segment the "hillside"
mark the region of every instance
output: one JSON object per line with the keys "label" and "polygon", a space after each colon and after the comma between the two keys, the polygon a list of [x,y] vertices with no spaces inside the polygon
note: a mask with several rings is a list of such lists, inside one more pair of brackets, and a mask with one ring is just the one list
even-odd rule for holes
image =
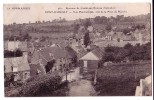
{"label": "hillside", "polygon": [[[85,23],[86,19],[76,19],[78,20],[66,21],[57,21],[53,20],[52,22],[48,21],[47,22],[43,21],[42,22],[38,21],[37,21],[34,23],[28,23],[18,24],[14,23],[9,25],[4,25],[4,39],[9,39],[10,36],[17,36],[25,34],[29,34],[31,36],[36,36],[33,34],[41,34],[45,35],[44,33],[46,33],[46,35],[52,37],[54,38],[55,35],[52,34],[57,34],[56,35],[57,38],[57,35],[64,35],[64,37],[65,37],[69,36],[65,34],[74,32],[75,28],[75,25],[78,24],[81,26],[82,25]],[[116,28],[116,31],[122,31],[127,28],[139,25],[144,25],[146,29],[147,28],[150,29],[150,25],[148,25],[150,22],[150,14],[145,15],[131,16],[126,17],[122,15],[118,15],[115,17],[96,16],[95,18],[90,18],[91,23],[95,30],[99,32],[106,31],[106,29],[107,25],[111,25],[112,28]],[[52,35],[50,36],[51,33]]]}

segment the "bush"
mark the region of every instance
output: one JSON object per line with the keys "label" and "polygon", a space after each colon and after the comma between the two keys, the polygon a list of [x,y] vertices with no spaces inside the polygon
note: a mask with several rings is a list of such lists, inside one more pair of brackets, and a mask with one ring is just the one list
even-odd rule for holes
{"label": "bush", "polygon": [[53,76],[50,74],[45,74],[47,75],[37,76],[35,77],[37,78],[33,78],[23,85],[20,89],[18,94],[16,95],[19,96],[23,97],[26,96],[40,96],[50,92],[51,93],[55,90],[57,89],[61,82],[61,77],[59,76]]}
{"label": "bush", "polygon": [[13,57],[21,57],[23,54],[21,50],[19,49],[15,50],[17,51],[11,51],[5,50],[4,53],[4,58]]}
{"label": "bush", "polygon": [[116,62],[120,62],[127,58],[129,58],[127,59],[131,61],[144,60],[150,60],[151,58],[151,43],[144,44],[142,45],[138,45],[138,44],[134,46],[129,43],[127,44],[123,47],[119,47],[111,46],[106,47],[105,50],[102,61],[106,62],[109,61]]}

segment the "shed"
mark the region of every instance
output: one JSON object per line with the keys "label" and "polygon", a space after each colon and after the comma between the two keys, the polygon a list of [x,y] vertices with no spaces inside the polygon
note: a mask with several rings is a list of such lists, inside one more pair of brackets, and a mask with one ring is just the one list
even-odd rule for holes
{"label": "shed", "polygon": [[99,47],[95,49],[90,52],[89,52],[81,58],[79,59],[80,67],[80,71],[81,75],[83,73],[92,72],[90,71],[95,71],[101,64],[102,54],[104,53],[102,51]]}

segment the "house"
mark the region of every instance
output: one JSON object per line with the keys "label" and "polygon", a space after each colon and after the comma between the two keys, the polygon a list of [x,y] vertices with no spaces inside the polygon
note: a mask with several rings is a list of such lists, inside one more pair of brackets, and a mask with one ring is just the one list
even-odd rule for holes
{"label": "house", "polygon": [[135,92],[135,96],[151,96],[152,94],[152,76],[150,75],[148,76],[144,79],[140,79],[140,86],[137,86]]}
{"label": "house", "polygon": [[99,47],[95,49],[90,52],[89,52],[81,58],[79,59],[80,67],[80,72],[81,74],[89,72],[94,71],[99,67],[101,63],[102,55],[103,54],[101,49]]}
{"label": "house", "polygon": [[27,50],[27,42],[25,41],[4,41],[4,49],[10,51],[14,51],[18,49],[19,49],[24,52],[28,51]]}
{"label": "house", "polygon": [[11,78],[12,74],[14,77],[14,81],[19,81],[17,80],[22,81],[23,81],[27,80],[30,76],[30,67],[28,62],[27,57],[23,56],[21,57],[16,57],[8,58],[4,58],[4,67],[5,79],[7,77]]}
{"label": "house", "polygon": [[62,73],[64,71],[64,67],[67,67],[68,66],[70,62],[69,61],[68,62],[69,58],[65,50],[60,48],[61,47],[47,47],[49,48],[45,48],[39,51],[40,61],[41,64],[45,66],[44,67],[46,66],[48,62],[54,59],[56,63],[54,65],[51,71],[60,70]]}
{"label": "house", "polygon": [[113,40],[114,40],[118,42],[119,42],[123,41],[124,33],[122,32],[115,32],[114,37],[113,35]]}
{"label": "house", "polygon": [[43,68],[42,72],[43,71],[42,73],[44,73],[44,70],[46,74],[47,73],[46,68],[46,67],[49,62],[54,60],[56,62],[53,65],[52,69],[49,71],[52,72],[58,70],[61,72],[63,72],[65,69],[66,68],[73,66],[72,64],[74,63],[73,55],[70,55],[70,51],[67,51],[66,49],[56,46],[52,46],[54,47],[49,47],[43,48],[39,50],[35,49],[36,50],[32,53],[34,54],[31,54],[31,60],[30,58],[31,64],[33,64],[38,65],[38,63],[40,68],[40,65],[42,70]]}
{"label": "house", "polygon": [[114,33],[115,32],[111,31],[110,32],[106,34],[105,39],[108,40],[113,40],[113,37]]}
{"label": "house", "polygon": [[77,54],[77,58],[79,59],[84,56],[87,52],[83,47],[79,45],[80,46],[72,46],[72,48]]}

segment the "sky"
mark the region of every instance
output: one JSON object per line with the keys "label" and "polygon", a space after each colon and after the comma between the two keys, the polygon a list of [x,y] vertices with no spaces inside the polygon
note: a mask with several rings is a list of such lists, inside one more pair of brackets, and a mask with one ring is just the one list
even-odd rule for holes
{"label": "sky", "polygon": [[[4,4],[3,7],[3,23],[6,24],[12,24],[13,22],[20,23],[25,23],[39,21],[51,21],[54,19],[64,18],[67,20],[72,20],[82,18],[80,19],[87,18],[93,18],[97,16],[105,16],[107,17],[119,15],[130,16],[135,16],[137,15],[150,13],[150,4],[148,3],[124,3],[104,4],[106,3],[98,4],[83,4],[85,3],[79,4],[80,3],[76,4]],[[67,11],[67,13],[54,13],[51,11]],[[15,9],[17,8],[28,8],[26,9]],[[86,11],[83,13],[79,13],[79,11]],[[90,7],[94,9],[84,9]],[[92,12],[93,10],[93,13],[85,13],[88,12]],[[68,8],[70,8],[68,9],[66,9],[66,6]],[[97,6],[98,9],[96,9]],[[74,9],[70,9],[71,8],[73,8]],[[94,8],[95,7],[95,10]],[[101,12],[103,13],[100,13]]]}

